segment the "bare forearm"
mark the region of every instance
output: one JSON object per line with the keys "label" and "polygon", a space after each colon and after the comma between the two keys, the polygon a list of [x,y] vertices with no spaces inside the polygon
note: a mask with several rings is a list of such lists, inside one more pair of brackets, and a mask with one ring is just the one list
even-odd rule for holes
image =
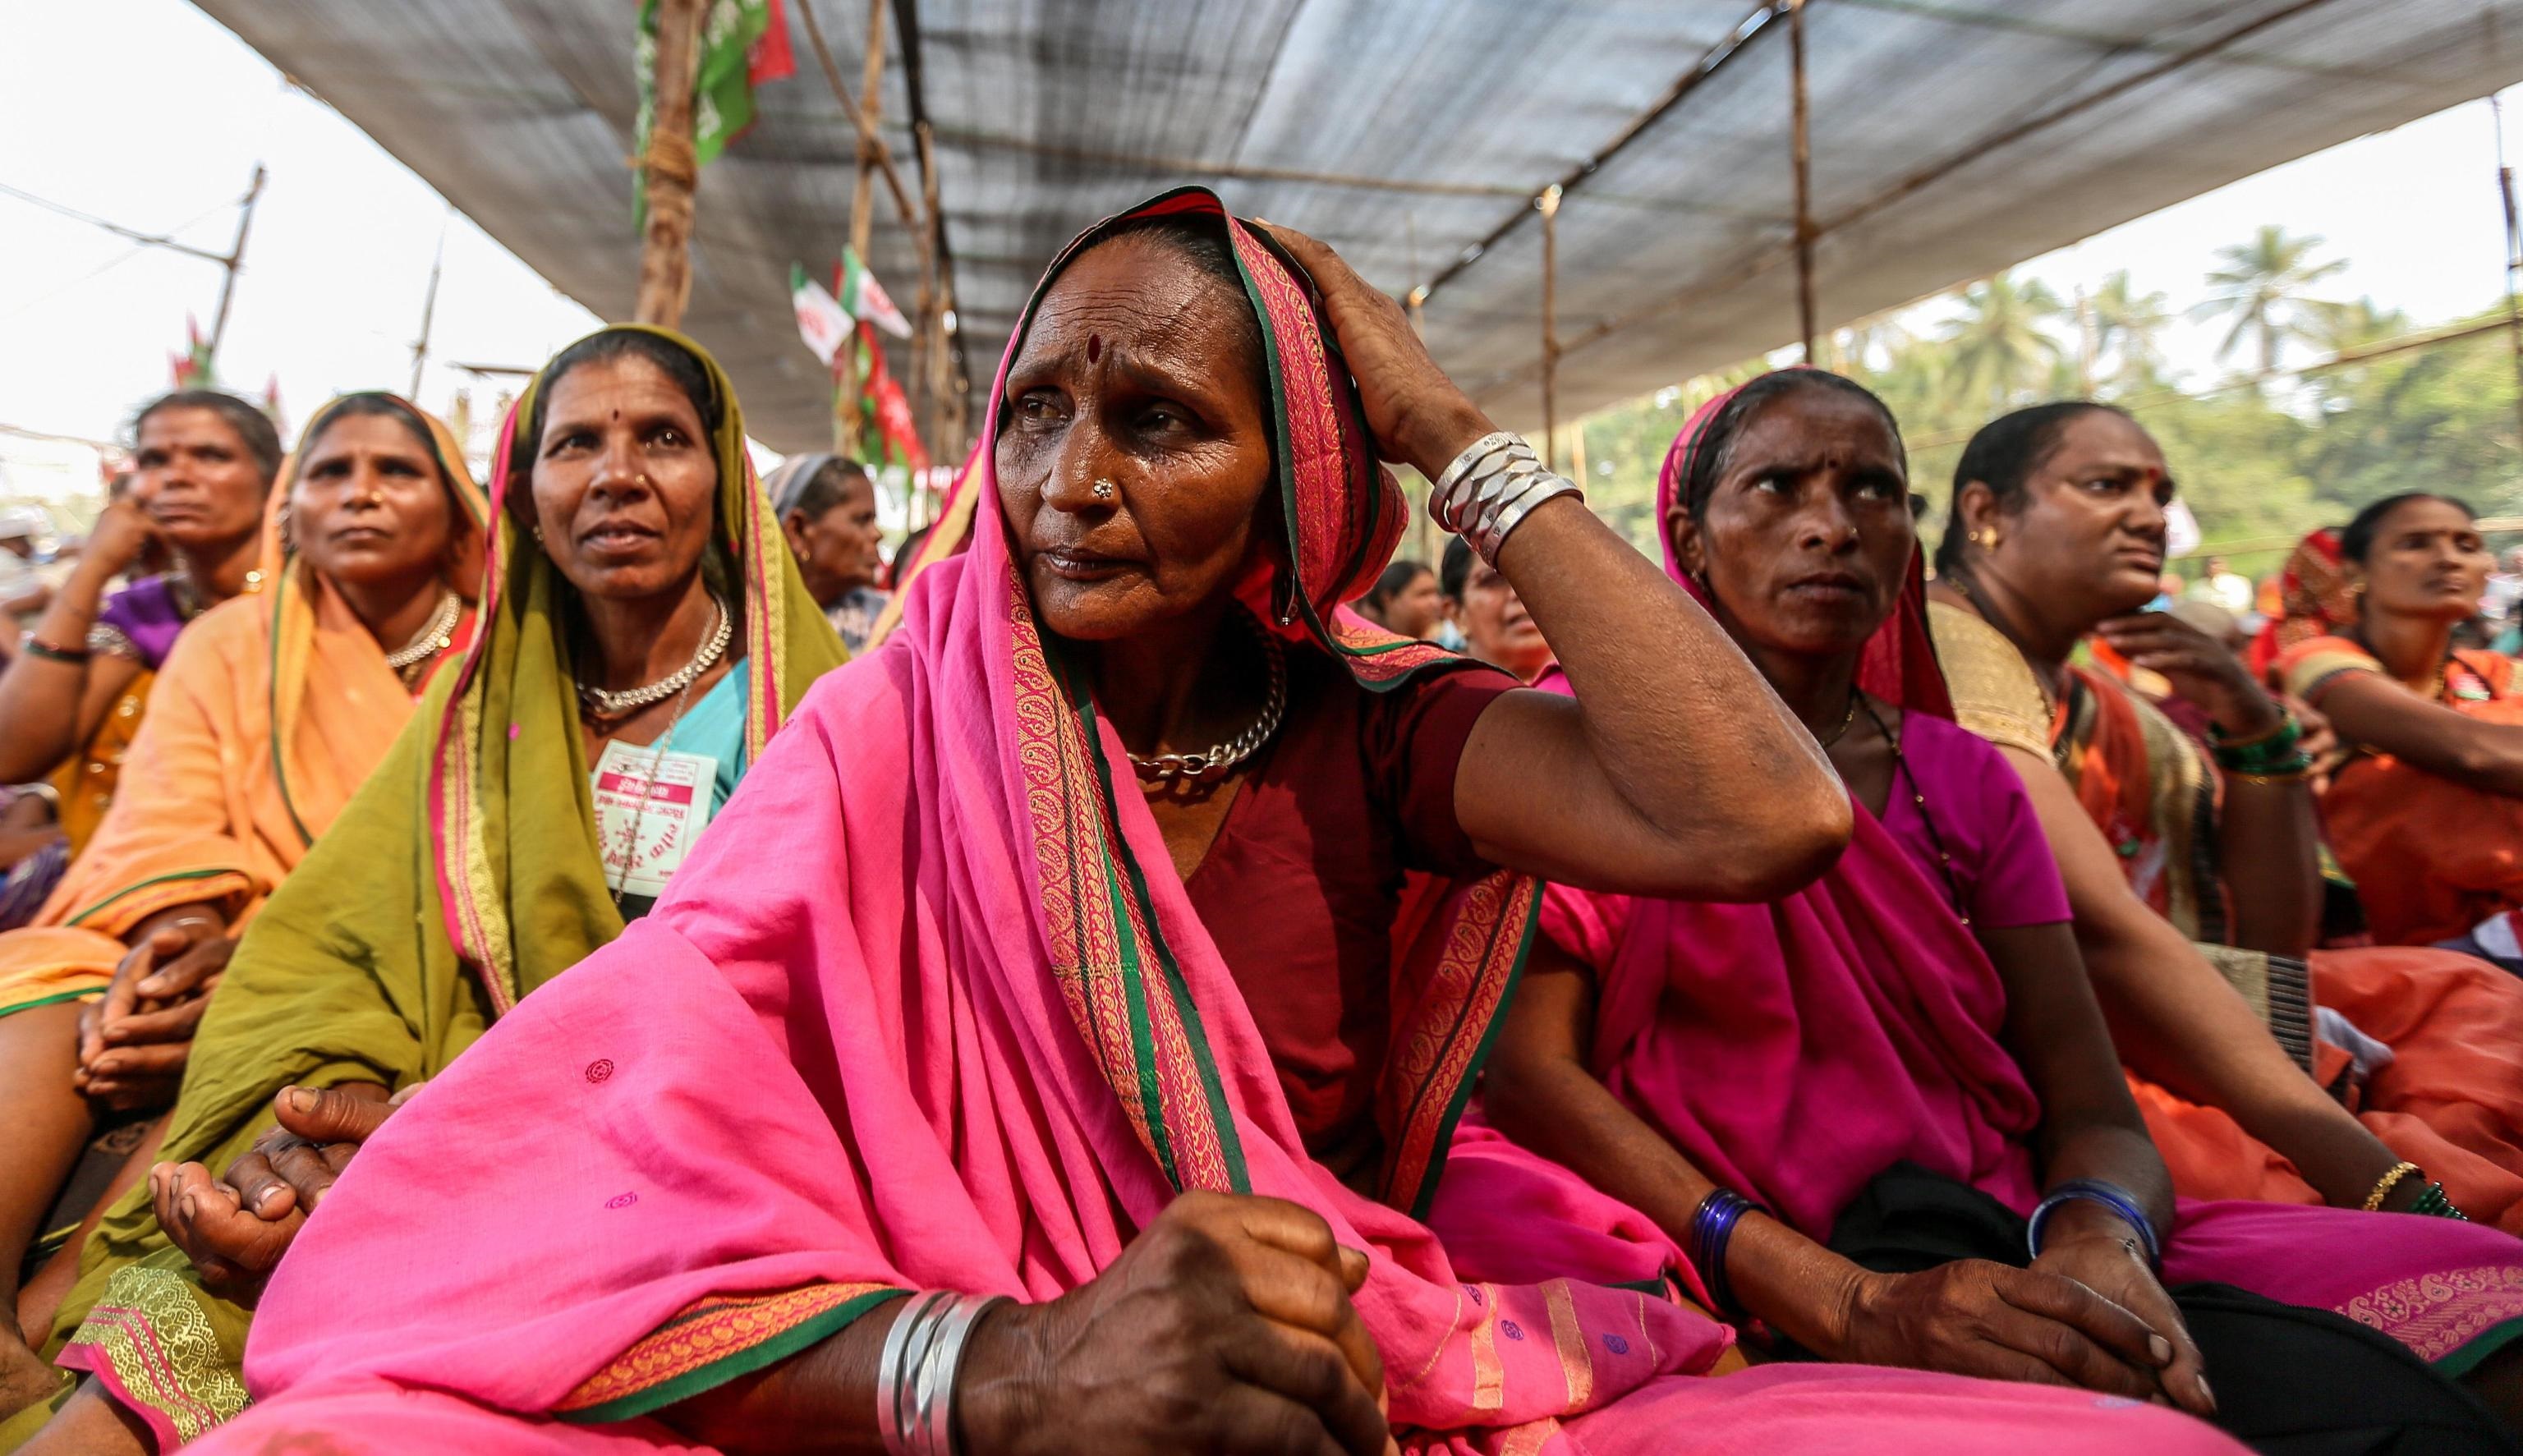
{"label": "bare forearm", "polygon": [[2160,1233],[2172,1227],[2173,1192],[2168,1172],[2132,1105],[2129,1126],[2115,1120],[2091,1120],[2068,1125],[2063,1119],[2046,1120],[2037,1141],[2045,1189],[2075,1178],[2107,1181],[2132,1194]]}
{"label": "bare forearm", "polygon": [[2318,855],[2318,828],[2310,792],[2304,783],[2257,783],[2227,775],[2221,816],[2220,860],[2227,869],[2234,912],[2232,944],[2266,954],[2302,958],[2318,940],[2322,896]]}
{"label": "bare forearm", "polygon": [[[886,1333],[904,1305],[898,1300],[866,1313],[832,1336],[789,1358],[660,1410],[657,1417],[677,1433],[734,1456],[796,1452],[837,1452],[847,1456],[880,1456],[884,1449],[876,1422],[878,1365]],[[976,1347],[959,1386],[971,1381],[980,1353]]]}
{"label": "bare forearm", "polygon": [[[21,650],[0,675],[0,781],[28,781],[42,776],[76,747],[79,709],[90,664],[61,661]],[[34,640],[60,648],[82,652],[102,599],[105,579],[83,567],[54,598],[30,633]]]}
{"label": "bare forearm", "polygon": [[2389,1150],[2289,1059],[2264,1025],[2219,973],[2166,924],[2154,944],[2086,943],[2087,959],[2124,1063],[2188,1100],[2225,1111],[2246,1132],[2292,1160],[2328,1202],[2355,1206],[2395,1159]]}
{"label": "bare forearm", "polygon": [[[1494,1066],[1486,1104],[1503,1132],[1582,1175],[1594,1186],[1646,1214],[1676,1245],[1687,1245],[1693,1213],[1716,1185],[1581,1066],[1567,1060],[1548,1067],[1515,1068],[1502,1082]],[[1744,1308],[1809,1349],[1826,1353],[1842,1337],[1848,1289],[1860,1272],[1854,1264],[1771,1217],[1746,1213],[1729,1243],[1726,1277]]]}

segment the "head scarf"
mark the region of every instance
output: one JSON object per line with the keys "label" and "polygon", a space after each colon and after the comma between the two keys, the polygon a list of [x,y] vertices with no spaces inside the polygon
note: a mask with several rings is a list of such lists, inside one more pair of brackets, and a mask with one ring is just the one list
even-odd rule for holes
{"label": "head scarf", "polygon": [[[463,1394],[479,1408],[624,1420],[780,1357],[908,1288],[946,1288],[1047,1299],[1093,1277],[1182,1190],[1262,1193],[1311,1207],[1375,1263],[1358,1304],[1392,1370],[1396,1422],[1436,1431],[1529,1424],[1598,1406],[1662,1371],[1705,1368],[1724,1340],[1715,1328],[1640,1294],[1574,1285],[1465,1288],[1407,1207],[1425,1195],[1522,955],[1534,887],[1503,872],[1450,891],[1395,934],[1394,1041],[1375,1106],[1389,1144],[1385,1201],[1363,1198],[1308,1156],[1252,1013],[1171,865],[1163,836],[1078,670],[1039,626],[1009,542],[986,441],[970,485],[976,508],[968,550],[924,571],[893,641],[830,679],[753,771],[652,914],[502,1023],[394,1118],[302,1238],[262,1303],[253,1373],[262,1395],[377,1380]],[[1229,232],[1268,351],[1287,550],[1243,585],[1296,650],[1334,652],[1371,688],[1460,660],[1349,621],[1335,603],[1384,563],[1402,501],[1373,461],[1323,316],[1300,273],[1205,191],[1183,190],[1138,211],[1206,217]]]}
{"label": "head scarf", "polygon": [[[1883,701],[1952,720],[1953,706],[1928,634],[1926,608],[1924,552],[1914,544],[1906,583],[1889,616],[1869,638],[1860,657],[1856,681],[1863,690]],[[1668,448],[1659,474],[1656,516],[1664,565],[1668,576],[1693,593],[1703,606],[1715,610],[1706,584],[1687,573],[1674,549],[1672,523],[1678,511],[1687,509],[1685,494],[1691,474],[1705,450],[1716,447],[1706,437],[1719,414],[1750,382],[1718,394],[1692,413]],[[1799,365],[1786,372],[1794,373],[1810,366]]]}
{"label": "head scarf", "polygon": [[[453,692],[432,705],[435,728],[423,806],[445,932],[461,962],[480,972],[498,1010],[620,933],[621,921],[603,878],[562,603],[574,589],[518,526],[518,507],[532,508],[529,479],[536,442],[518,440],[552,379],[542,373],[519,395],[502,426],[494,463],[492,508],[499,525],[481,612],[489,625],[465,659]],[[715,542],[736,564],[749,703],[744,744],[748,760],[756,759],[811,682],[846,656],[811,595],[751,468],[740,411],[732,384],[712,356],[684,335],[629,323],[599,333],[646,333],[684,350],[699,363],[723,413],[710,442],[718,468]]]}
{"label": "head scarf", "polygon": [[[1713,1180],[1758,1199],[1811,1238],[1828,1239],[1833,1218],[1870,1177],[1903,1157],[2027,1206],[2035,1186],[2023,1139],[2038,1121],[2039,1105],[2001,1040],[2005,993],[1986,955],[1910,852],[1861,804],[1848,849],[1819,881],[1765,905],[1686,902],[1547,887],[1543,914],[1545,932],[1594,969],[1597,991],[1589,1065],[1604,1085]],[[1915,549],[1905,591],[1860,654],[1859,687],[1911,713],[1950,720],[1952,710],[1925,626],[1924,585]],[[1592,1208],[1586,1189],[1528,1155],[1489,1143],[1456,1159],[1523,1208]],[[1475,1179],[1450,1179],[1436,1209],[1435,1226],[1476,1275],[1518,1279],[1536,1272],[1525,1241],[1461,1237]],[[1606,1223],[1596,1208],[1584,1217],[1618,1234],[1589,1248],[1596,1279],[1630,1278],[1682,1264],[1682,1249],[1645,1221]],[[1668,524],[1731,391],[1695,410],[1667,452],[1658,498]],[[1665,529],[1665,569],[1707,604],[1707,587],[1684,571]],[[1556,676],[1537,685],[1567,691]]]}
{"label": "head scarf", "polygon": [[[245,934],[197,1034],[162,1155],[223,1169],[270,1125],[268,1100],[293,1079],[318,1084],[425,1074],[413,1029],[448,1019],[426,1009],[419,974],[398,975],[413,937],[413,901],[386,907],[370,895],[419,860],[412,846],[410,720],[426,713],[328,580],[287,544],[285,506],[309,448],[349,400],[316,411],[271,494],[264,522],[262,591],[220,605],[188,628],[159,678],[149,718],[128,764],[135,774],[68,891],[92,904],[70,910],[74,927],[20,934],[82,938],[102,974],[123,951],[119,939],[142,918],[170,906],[236,895]],[[155,1222],[145,1184],[116,1203],[83,1251],[78,1282],[57,1312],[52,1339],[70,1365],[92,1371],[170,1447],[244,1402],[236,1372],[248,1315],[202,1291]],[[422,423],[452,503],[450,586],[467,597],[479,591],[489,506],[446,424],[398,399]],[[167,783],[225,795],[224,815],[205,815],[198,801],[153,816],[147,792]],[[469,621],[438,663],[425,697],[434,703],[452,680]]]}
{"label": "head scarf", "polygon": [[2336,634],[2356,624],[2358,612],[2339,536],[2333,528],[2321,528],[2306,535],[2286,559],[2281,576],[2279,612],[2263,625],[2251,646],[2248,660],[2256,678],[2265,681],[2271,667],[2287,649],[2317,637]]}
{"label": "head scarf", "polygon": [[763,492],[771,501],[771,519],[775,524],[784,523],[790,512],[798,508],[809,485],[824,467],[842,457],[829,452],[805,452],[786,457],[763,483]]}

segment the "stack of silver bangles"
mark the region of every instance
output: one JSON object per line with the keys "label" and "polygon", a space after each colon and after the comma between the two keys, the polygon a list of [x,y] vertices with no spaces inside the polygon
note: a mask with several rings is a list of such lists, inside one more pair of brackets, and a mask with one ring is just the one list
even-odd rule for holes
{"label": "stack of silver bangles", "polygon": [[1480,439],[1456,456],[1436,481],[1430,498],[1430,514],[1445,530],[1462,537],[1494,568],[1506,537],[1542,502],[1562,494],[1583,494],[1577,484],[1547,469],[1530,445],[1517,434],[1500,430]]}
{"label": "stack of silver bangles", "polygon": [[981,1315],[1006,1298],[929,1292],[912,1294],[890,1328],[881,1352],[877,1385],[879,1430],[889,1456],[954,1456],[953,1400],[958,1369],[969,1336]]}

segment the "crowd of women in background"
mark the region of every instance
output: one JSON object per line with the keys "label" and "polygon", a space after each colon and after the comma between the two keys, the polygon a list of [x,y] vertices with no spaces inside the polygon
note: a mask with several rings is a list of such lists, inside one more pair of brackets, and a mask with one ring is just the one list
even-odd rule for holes
{"label": "crowd of women in background", "polygon": [[[1400,311],[1324,246],[1183,189],[1085,232],[1047,272],[1007,349],[983,438],[934,534],[883,562],[868,471],[818,453],[754,478],[733,384],[691,340],[622,325],[562,351],[515,402],[483,489],[439,421],[382,393],[327,404],[284,460],[268,422],[225,395],[177,393],[140,412],[132,475],[66,579],[0,601],[31,622],[0,683],[0,776],[31,784],[1,807],[0,973],[0,1450],[784,1449],[809,1438],[899,1452],[1547,1450],[2511,1451],[2523,1407],[2523,663],[2455,644],[2494,564],[2460,501],[2399,495],[2298,550],[2278,612],[2246,653],[2157,604],[2173,473],[2141,424],[2108,405],[2068,401],[1996,419],[1965,450],[1930,582],[1897,420],[1859,384],[1811,368],[1771,373],[1707,402],[1675,440],[1659,484],[1659,570],[1442,375]],[[1427,476],[1443,558],[1391,561],[1405,513],[1385,458]]]}

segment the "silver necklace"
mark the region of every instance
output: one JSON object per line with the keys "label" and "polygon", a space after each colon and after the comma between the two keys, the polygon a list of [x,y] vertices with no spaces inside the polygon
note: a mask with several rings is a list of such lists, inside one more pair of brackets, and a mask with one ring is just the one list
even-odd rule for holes
{"label": "silver necklace", "polygon": [[724,653],[732,636],[733,616],[724,600],[712,596],[717,619],[713,633],[684,667],[655,682],[618,691],[601,688],[580,681],[576,687],[584,707],[599,718],[615,718],[673,696],[716,664]]}
{"label": "silver necklace", "polygon": [[443,651],[452,644],[455,628],[461,617],[463,606],[462,598],[452,589],[443,587],[441,597],[431,616],[411,640],[403,647],[386,655],[387,666],[400,673]]}
{"label": "silver necklace", "polygon": [[1143,758],[1134,754],[1126,755],[1139,778],[1159,783],[1178,778],[1199,779],[1221,775],[1254,754],[1274,734],[1284,716],[1286,689],[1285,652],[1278,640],[1250,614],[1238,613],[1254,633],[1264,651],[1269,678],[1264,704],[1256,720],[1235,737],[1195,754],[1166,753]]}

